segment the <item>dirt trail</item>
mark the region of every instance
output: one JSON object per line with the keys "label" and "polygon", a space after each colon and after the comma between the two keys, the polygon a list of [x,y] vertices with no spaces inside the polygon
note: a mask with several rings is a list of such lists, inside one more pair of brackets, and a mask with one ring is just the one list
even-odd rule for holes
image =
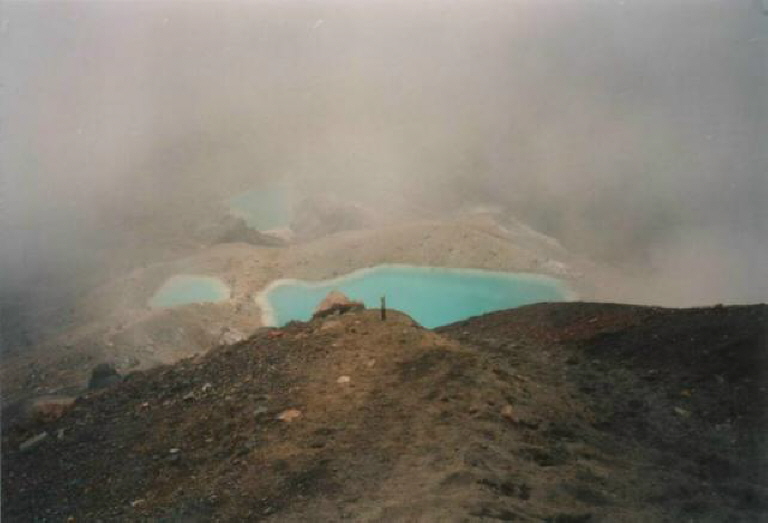
{"label": "dirt trail", "polygon": [[[259,331],[247,341],[169,366],[130,375],[122,384],[78,400],[73,410],[53,423],[6,428],[3,434],[3,517],[5,521],[238,521],[638,521],[760,521],[768,508],[765,456],[767,427],[765,382],[767,306],[678,310],[575,303],[534,306],[491,314],[429,332],[397,312],[381,323],[375,310]],[[28,450],[18,450],[31,436],[48,434]]]}

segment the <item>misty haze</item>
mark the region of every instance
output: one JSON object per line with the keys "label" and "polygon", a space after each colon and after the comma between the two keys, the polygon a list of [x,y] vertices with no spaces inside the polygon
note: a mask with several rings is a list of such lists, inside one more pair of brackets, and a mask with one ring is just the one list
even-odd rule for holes
{"label": "misty haze", "polygon": [[[317,319],[329,291],[344,290],[351,303],[328,303],[336,313],[388,305],[452,341],[420,341],[447,348],[467,340],[449,324],[482,314],[540,302],[590,302],[678,308],[759,304],[768,296],[768,6],[762,0],[457,0],[126,2],[66,1],[10,1],[0,4],[0,322],[2,401],[6,420],[23,420],[28,405],[40,398],[82,398],[101,369],[116,380],[202,357],[218,346],[231,347]],[[589,328],[606,328],[599,313],[585,315]],[[37,427],[17,437],[26,444],[38,433],[55,434]],[[343,332],[377,332],[362,322]],[[315,330],[334,333],[332,319]],[[407,520],[382,513],[381,521]],[[245,511],[221,516],[239,520]]]}

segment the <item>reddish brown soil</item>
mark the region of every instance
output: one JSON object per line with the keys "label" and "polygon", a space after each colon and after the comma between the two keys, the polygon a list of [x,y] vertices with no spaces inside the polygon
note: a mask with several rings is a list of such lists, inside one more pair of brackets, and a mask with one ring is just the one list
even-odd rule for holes
{"label": "reddish brown soil", "polygon": [[[131,374],[121,385],[79,399],[73,410],[54,422],[6,426],[3,433],[2,510],[3,521],[258,521],[615,521],[762,521],[768,512],[766,380],[768,306],[678,310],[578,303],[539,305],[487,315],[428,332],[395,312],[383,323],[374,310],[262,330],[245,342],[167,367]],[[29,450],[18,450],[23,441],[45,432],[48,436]],[[277,418],[291,409],[301,414],[288,422]]]}

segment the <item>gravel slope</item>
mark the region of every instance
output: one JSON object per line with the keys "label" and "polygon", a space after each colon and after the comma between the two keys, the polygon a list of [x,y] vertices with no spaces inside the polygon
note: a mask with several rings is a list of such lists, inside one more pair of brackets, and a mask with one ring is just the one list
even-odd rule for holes
{"label": "gravel slope", "polygon": [[[258,521],[761,521],[768,507],[765,455],[766,411],[765,381],[767,306],[675,310],[600,304],[571,303],[538,305],[486,315],[429,332],[394,311],[384,323],[373,310],[274,329],[261,329],[247,341],[165,367],[134,373],[120,385],[82,398],[59,420],[3,427],[3,521]],[[31,436],[48,434],[27,450]]]}

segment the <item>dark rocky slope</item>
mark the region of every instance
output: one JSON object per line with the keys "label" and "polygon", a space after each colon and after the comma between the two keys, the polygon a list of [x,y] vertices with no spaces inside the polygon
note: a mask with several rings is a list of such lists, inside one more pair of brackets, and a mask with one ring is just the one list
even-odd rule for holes
{"label": "dark rocky slope", "polygon": [[491,314],[432,331],[421,329],[405,316],[393,313],[382,323],[376,311],[357,312],[277,329],[263,329],[247,341],[168,367],[129,375],[121,384],[79,399],[59,420],[3,428],[3,521],[354,521],[761,521],[768,510],[766,466],[766,333],[768,306],[758,306],[679,310],[575,303],[540,305]]}

